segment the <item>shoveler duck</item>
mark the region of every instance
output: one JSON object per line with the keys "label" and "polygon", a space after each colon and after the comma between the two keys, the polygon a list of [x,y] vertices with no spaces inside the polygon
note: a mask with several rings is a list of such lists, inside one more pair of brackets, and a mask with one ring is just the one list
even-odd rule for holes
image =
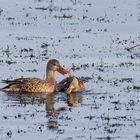
{"label": "shoveler duck", "polygon": [[67,93],[68,94],[79,92],[81,92],[85,90],[85,86],[83,81],[79,78],[75,76],[71,76],[66,78],[65,79],[58,83],[57,87],[58,91],[62,91]]}
{"label": "shoveler duck", "polygon": [[60,65],[59,61],[55,59],[52,59],[48,61],[46,69],[46,78],[47,79],[43,80],[39,78],[20,78],[13,80],[3,80],[4,83],[9,84],[1,89],[1,90],[5,92],[13,93],[17,92],[15,93],[51,93],[55,91],[56,89],[55,72],[56,71],[57,71],[65,76],[68,76],[69,74],[69,72]]}

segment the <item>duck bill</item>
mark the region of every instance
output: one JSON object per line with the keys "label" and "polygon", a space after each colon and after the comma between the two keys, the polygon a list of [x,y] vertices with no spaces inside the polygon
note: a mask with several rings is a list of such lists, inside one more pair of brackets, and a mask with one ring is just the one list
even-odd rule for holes
{"label": "duck bill", "polygon": [[66,77],[69,77],[70,73],[69,75],[69,71],[68,71],[62,67],[60,65],[58,69],[57,70],[57,71]]}

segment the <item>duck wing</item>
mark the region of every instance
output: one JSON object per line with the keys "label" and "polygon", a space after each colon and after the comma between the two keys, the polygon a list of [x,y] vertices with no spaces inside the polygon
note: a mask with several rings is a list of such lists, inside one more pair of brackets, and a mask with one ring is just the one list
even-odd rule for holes
{"label": "duck wing", "polygon": [[66,91],[69,87],[72,81],[72,77],[68,77],[62,80],[62,81],[58,83],[57,88],[58,91]]}
{"label": "duck wing", "polygon": [[[35,85],[33,84],[37,85],[41,79],[37,78],[17,78],[19,79],[9,80],[2,80],[2,82],[7,84],[9,84],[1,89],[1,90],[7,92],[20,92],[21,91],[23,86],[26,88],[25,89],[28,87],[30,87],[30,85]],[[26,86],[27,84],[27,87],[25,87]]]}
{"label": "duck wing", "polygon": [[2,80],[3,83],[10,84],[15,84],[29,82],[41,80],[40,78],[16,78],[18,79],[10,80]]}

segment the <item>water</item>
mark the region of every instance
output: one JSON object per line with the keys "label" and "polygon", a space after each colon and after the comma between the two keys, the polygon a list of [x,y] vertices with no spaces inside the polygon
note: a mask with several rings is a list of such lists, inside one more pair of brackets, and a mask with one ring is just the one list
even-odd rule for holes
{"label": "water", "polygon": [[[134,87],[139,85],[140,81],[139,79],[140,75],[139,72],[140,64],[139,57],[140,47],[128,51],[125,49],[140,43],[140,33],[139,29],[140,19],[140,0],[123,0],[119,1],[107,0],[87,0],[89,1],[77,0],[60,1],[54,0],[14,0],[10,2],[7,0],[0,0],[0,80],[5,79],[13,79],[19,77],[36,77],[45,78],[45,73],[46,65],[49,59],[54,58],[58,59],[63,66],[69,70],[76,76],[90,77],[91,79],[86,82],[86,91],[68,96],[64,93],[57,92],[57,93],[48,95],[44,94],[9,94],[0,92],[0,136],[1,140],[9,139],[13,140],[32,139],[36,140],[39,139],[43,140],[47,139],[54,140],[76,140],[74,139],[85,140],[99,140],[136,140],[140,139],[140,134],[139,130],[140,124],[139,114],[140,98],[139,89]],[[56,72],[56,80],[61,81],[64,77]],[[74,64],[77,69],[72,70]],[[1,82],[0,87],[5,86]]]}

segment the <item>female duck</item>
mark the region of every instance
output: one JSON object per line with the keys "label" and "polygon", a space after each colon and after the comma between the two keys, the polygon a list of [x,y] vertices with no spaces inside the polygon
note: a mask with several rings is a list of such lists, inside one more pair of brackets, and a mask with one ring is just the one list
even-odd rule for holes
{"label": "female duck", "polygon": [[67,93],[68,94],[79,92],[81,92],[85,90],[85,86],[83,81],[79,78],[74,76],[71,76],[63,80],[59,83],[58,83],[57,87],[58,91],[62,91]]}
{"label": "female duck", "polygon": [[52,60],[49,60],[47,65],[46,72],[46,78],[47,79],[43,80],[39,78],[20,78],[13,80],[3,80],[4,83],[8,84],[8,85],[1,89],[1,90],[5,92],[9,92],[26,93],[50,93],[55,91],[56,87],[55,75],[55,71],[57,71],[65,76],[69,74],[69,72],[63,68],[60,64],[58,60],[54,59],[50,59]]}

